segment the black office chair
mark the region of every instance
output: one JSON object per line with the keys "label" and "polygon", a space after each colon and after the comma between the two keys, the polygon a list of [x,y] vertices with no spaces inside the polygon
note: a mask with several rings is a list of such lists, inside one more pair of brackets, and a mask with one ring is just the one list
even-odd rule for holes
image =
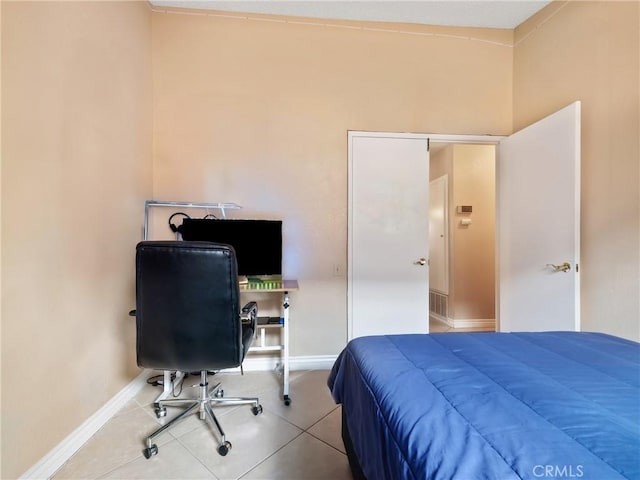
{"label": "black office chair", "polygon": [[200,389],[198,398],[176,398],[157,400],[154,405],[158,418],[166,414],[165,406],[186,405],[186,410],[147,437],[144,452],[146,459],[159,452],[153,441],[159,434],[193,413],[199,413],[200,419],[208,419],[218,428],[221,438],[217,453],[224,456],[232,448],[212,409],[211,404],[233,405],[253,404],[252,412],[257,415],[263,411],[258,398],[225,398],[219,383],[208,389],[207,372],[240,366],[254,336],[257,308],[255,302],[250,302],[241,311],[239,307],[239,290],[235,252],[231,246],[207,242],[143,241],[137,245],[136,260],[136,310],[131,313],[136,316],[137,336],[137,362],[140,367],[169,371],[200,373]]}

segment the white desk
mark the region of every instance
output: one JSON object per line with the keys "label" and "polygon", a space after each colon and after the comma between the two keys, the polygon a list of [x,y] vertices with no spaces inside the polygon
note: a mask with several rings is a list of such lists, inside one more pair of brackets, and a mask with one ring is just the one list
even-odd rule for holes
{"label": "white desk", "polygon": [[[249,353],[254,352],[262,352],[281,351],[281,361],[280,365],[282,369],[283,379],[283,399],[286,406],[290,405],[291,401],[289,394],[289,374],[290,370],[289,357],[289,313],[290,307],[289,292],[299,290],[298,280],[284,279],[286,280],[268,280],[261,282],[251,282],[240,286],[240,293],[257,293],[282,294],[282,312],[283,324],[269,324],[257,325],[256,340],[258,342],[249,349]],[[282,330],[280,345],[270,346],[266,345],[266,330],[280,327]]]}

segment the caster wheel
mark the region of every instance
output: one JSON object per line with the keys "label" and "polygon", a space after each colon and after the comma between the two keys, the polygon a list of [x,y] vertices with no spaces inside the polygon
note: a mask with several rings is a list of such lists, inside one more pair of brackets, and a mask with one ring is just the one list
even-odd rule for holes
{"label": "caster wheel", "polygon": [[166,416],[166,408],[155,408],[155,413],[158,419]]}
{"label": "caster wheel", "polygon": [[216,391],[214,395],[217,398],[223,398],[224,396],[224,390],[222,389],[220,389]]}
{"label": "caster wheel", "polygon": [[284,402],[285,406],[289,406],[291,403],[291,399],[288,395],[284,397]]}
{"label": "caster wheel", "polygon": [[218,447],[218,453],[222,456],[226,456],[229,451],[231,450],[232,446],[230,442],[226,441]]}
{"label": "caster wheel", "polygon": [[263,412],[263,408],[262,405],[257,405],[252,408],[252,413],[257,416]]}
{"label": "caster wheel", "polygon": [[146,459],[150,459],[149,458],[154,455],[157,455],[158,451],[158,446],[154,444],[149,447],[150,448],[146,448],[142,451]]}

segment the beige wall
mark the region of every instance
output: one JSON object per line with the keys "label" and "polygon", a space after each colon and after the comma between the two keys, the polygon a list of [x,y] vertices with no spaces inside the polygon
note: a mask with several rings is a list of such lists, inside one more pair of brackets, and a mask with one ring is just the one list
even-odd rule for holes
{"label": "beige wall", "polygon": [[640,96],[640,37],[640,2],[594,2],[570,1],[551,4],[516,30],[516,45],[514,53],[514,131],[576,100],[582,100],[582,199],[581,203],[582,293],[582,330],[601,331],[636,340],[640,339],[640,253]]}
{"label": "beige wall", "polygon": [[[449,315],[453,320],[489,320],[495,318],[495,147],[491,145],[461,145],[453,145],[453,173],[451,180],[450,222],[451,226],[451,275]],[[458,214],[455,208],[460,205],[471,205],[474,211],[470,214]],[[465,217],[472,221],[471,225],[464,226],[459,223]]]}
{"label": "beige wall", "polygon": [[[450,144],[438,149],[437,151],[430,154],[430,164],[429,168],[430,182],[444,175],[448,175],[450,178],[453,174],[453,148],[454,144]],[[449,197],[451,196],[451,191],[449,188]],[[449,204],[451,203],[451,198],[449,198]]]}
{"label": "beige wall", "polygon": [[347,130],[507,134],[511,129],[512,48],[510,31],[420,27],[405,25],[376,25],[396,32],[367,31],[369,24],[352,24],[352,28],[177,14],[153,13],[154,109],[154,194],[156,198],[201,201],[232,201],[243,205],[243,217],[267,217],[284,219],[284,274],[300,279],[300,291],[292,296],[291,355],[336,355],[346,342],[346,276],[334,277],[333,265],[346,267],[347,211]]}
{"label": "beige wall", "polygon": [[127,384],[136,375],[134,321],[126,314],[134,304],[134,245],[140,237],[144,199],[151,195],[151,11],[145,2],[2,2],[2,449],[2,479],[14,478],[27,470]]}
{"label": "beige wall", "polygon": [[[280,218],[285,221],[285,273],[300,278],[301,291],[292,298],[292,355],[336,354],[346,339],[346,278],[333,276],[333,265],[346,265],[347,129],[472,134],[507,134],[577,99],[583,100],[583,326],[638,339],[639,214],[638,209],[638,20],[638,2],[556,2],[516,31],[517,46],[512,49],[513,31],[345,23],[307,25],[280,18],[279,22],[150,12],[146,2],[2,2],[2,478],[20,475],[100,407],[135,375],[133,320],[125,315],[133,302],[133,246],[139,238],[144,198],[202,201],[235,201],[245,206],[241,215]],[[151,163],[152,125],[155,151],[153,169]],[[45,392],[47,402],[28,391]],[[47,389],[47,383],[57,379],[57,389]]]}

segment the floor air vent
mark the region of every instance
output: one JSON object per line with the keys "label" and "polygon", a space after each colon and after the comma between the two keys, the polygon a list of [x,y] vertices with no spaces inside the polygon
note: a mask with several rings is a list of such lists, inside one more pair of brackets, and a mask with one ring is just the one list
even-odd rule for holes
{"label": "floor air vent", "polygon": [[439,292],[430,289],[430,300],[429,305],[430,313],[437,315],[444,318],[448,318],[448,296]]}

